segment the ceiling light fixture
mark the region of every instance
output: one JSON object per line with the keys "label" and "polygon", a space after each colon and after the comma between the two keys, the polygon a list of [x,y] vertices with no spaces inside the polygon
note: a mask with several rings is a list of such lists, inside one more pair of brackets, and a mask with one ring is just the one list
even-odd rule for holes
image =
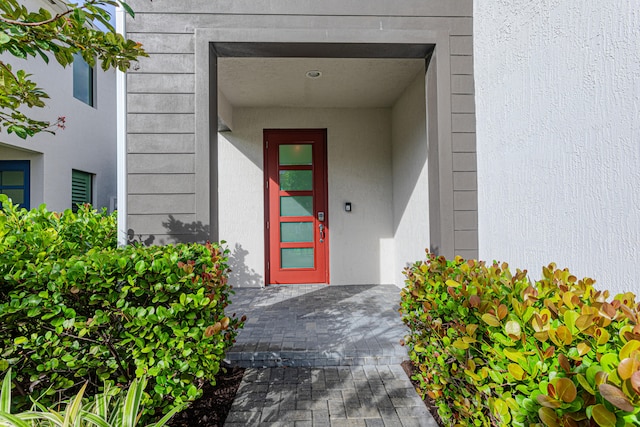
{"label": "ceiling light fixture", "polygon": [[310,70],[306,72],[306,77],[313,79],[316,79],[322,76],[322,72],[318,70]]}

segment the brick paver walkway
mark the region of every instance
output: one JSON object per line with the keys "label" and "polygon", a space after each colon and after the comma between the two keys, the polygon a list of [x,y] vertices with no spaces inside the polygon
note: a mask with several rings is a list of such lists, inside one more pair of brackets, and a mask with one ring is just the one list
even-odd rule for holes
{"label": "brick paver walkway", "polygon": [[225,425],[229,427],[251,425],[292,426],[437,426],[399,364],[407,358],[406,351],[399,343],[406,331],[398,312],[399,290],[396,286],[376,285],[333,286],[315,285],[299,285],[236,289],[230,308],[240,315],[246,314],[248,319],[228,357],[230,364],[248,367]]}

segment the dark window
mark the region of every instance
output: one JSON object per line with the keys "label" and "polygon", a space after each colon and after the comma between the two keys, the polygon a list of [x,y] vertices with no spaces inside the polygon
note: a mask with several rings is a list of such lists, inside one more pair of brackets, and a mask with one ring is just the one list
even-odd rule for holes
{"label": "dark window", "polygon": [[77,99],[85,103],[90,106],[94,106],[94,69],[84,60],[80,54],[74,54],[73,71],[73,96]]}
{"label": "dark window", "polygon": [[72,211],[77,212],[79,204],[92,204],[92,180],[93,176],[92,174],[76,170],[72,170]]}
{"label": "dark window", "polygon": [[0,193],[5,194],[11,199],[14,204],[19,204],[22,208],[30,209],[30,161],[0,161]]}

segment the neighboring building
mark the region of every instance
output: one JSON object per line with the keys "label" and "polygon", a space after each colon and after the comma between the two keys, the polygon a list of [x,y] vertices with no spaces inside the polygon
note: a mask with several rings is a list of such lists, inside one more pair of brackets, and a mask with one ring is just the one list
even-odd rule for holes
{"label": "neighboring building", "polygon": [[[46,107],[29,109],[28,114],[37,119],[55,122],[58,117],[65,117],[66,129],[56,129],[56,135],[41,133],[24,141],[13,134],[0,133],[0,193],[5,193],[24,206],[33,208],[45,203],[50,211],[61,211],[74,207],[76,203],[88,202],[97,207],[115,208],[116,191],[116,73],[93,69],[80,59],[63,69],[52,57],[48,65],[39,58],[19,59],[4,53],[2,60],[11,64],[14,70],[22,69],[31,74],[33,79],[50,97],[46,102]],[[57,7],[46,1],[33,0],[25,3],[28,8]]]}
{"label": "neighboring building", "polygon": [[478,248],[472,20],[473,0],[324,0],[275,0],[270,2],[134,0],[128,2],[136,12],[135,19],[126,18],[126,36],[142,43],[149,54],[126,76],[126,132],[121,134],[119,153],[126,157],[126,185],[120,185],[121,225],[137,238],[158,244],[196,240],[225,240],[231,249],[234,285],[256,285],[265,283],[402,284],[402,268],[409,262],[423,258],[425,246],[447,256],[476,257]]}
{"label": "neighboring building", "polygon": [[640,297],[640,91],[640,3],[635,1],[603,2],[590,0],[577,2],[483,2],[477,1],[474,13],[474,46],[477,95],[479,238],[480,258],[506,260],[514,267],[527,268],[532,277],[540,277],[542,266],[555,261],[559,267],[567,267],[578,277],[591,277],[597,280],[597,287],[617,292],[632,291]]}

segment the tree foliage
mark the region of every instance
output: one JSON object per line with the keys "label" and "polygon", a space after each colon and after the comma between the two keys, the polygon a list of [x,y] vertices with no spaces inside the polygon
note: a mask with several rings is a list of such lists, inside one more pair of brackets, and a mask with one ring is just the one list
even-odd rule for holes
{"label": "tree foliage", "polygon": [[[27,9],[20,0],[0,0],[0,53],[7,53],[17,58],[25,59],[39,57],[48,64],[51,56],[61,65],[65,67],[73,62],[74,54],[79,54],[92,67],[99,63],[104,71],[113,68],[126,71],[137,58],[147,55],[140,44],[119,35],[109,21],[111,17],[106,8],[110,6],[121,6],[132,18],[134,14],[128,4],[120,0],[88,0],[83,4],[72,3],[65,0],[55,0],[55,4],[59,6],[63,12],[56,13],[44,8],[35,11]],[[25,108],[43,107],[48,96],[31,78],[25,71],[17,69],[7,62],[6,55],[0,61],[0,132],[14,133],[24,139],[40,132],[52,132],[55,128],[64,126],[64,118],[60,118],[55,122],[36,120],[24,112]],[[105,30],[98,29],[97,25],[101,25]]]}

